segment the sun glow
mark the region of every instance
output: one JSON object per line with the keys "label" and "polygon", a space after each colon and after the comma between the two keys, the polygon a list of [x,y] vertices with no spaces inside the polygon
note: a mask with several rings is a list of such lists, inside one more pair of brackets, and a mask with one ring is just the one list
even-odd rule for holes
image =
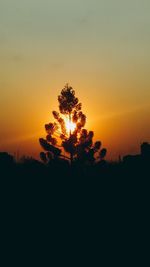
{"label": "sun glow", "polygon": [[76,124],[71,121],[68,120],[70,119],[65,119],[65,123],[67,132],[69,135],[70,132],[73,133],[76,127]]}

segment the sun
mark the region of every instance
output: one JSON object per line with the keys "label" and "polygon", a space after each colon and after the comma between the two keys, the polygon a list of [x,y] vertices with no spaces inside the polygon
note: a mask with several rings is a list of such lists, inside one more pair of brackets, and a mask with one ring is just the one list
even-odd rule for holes
{"label": "sun", "polygon": [[66,118],[65,121],[66,129],[68,134],[71,133],[73,133],[76,127],[76,124],[71,121],[68,121],[70,120]]}

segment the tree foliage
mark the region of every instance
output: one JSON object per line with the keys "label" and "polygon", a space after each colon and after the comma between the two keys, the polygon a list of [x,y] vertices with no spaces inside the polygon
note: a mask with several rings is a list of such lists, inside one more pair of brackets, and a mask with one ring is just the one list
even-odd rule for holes
{"label": "tree foliage", "polygon": [[[39,141],[42,147],[46,152],[41,152],[40,155],[41,158],[45,163],[54,158],[64,157],[64,150],[67,154],[66,159],[67,157],[71,162],[71,164],[74,160],[78,160],[82,162],[95,163],[93,162],[97,159],[95,158],[102,159],[106,156],[107,149],[101,149],[101,142],[99,141],[93,142],[94,132],[92,131],[88,131],[84,128],[86,123],[86,118],[85,114],[81,111],[82,105],[79,101],[75,95],[75,91],[67,83],[58,97],[59,108],[59,112],[55,111],[52,112],[55,121],[45,125],[45,129],[47,134],[46,139],[40,138]],[[68,132],[66,121],[69,125],[73,124],[74,127],[72,131],[71,126]]]}

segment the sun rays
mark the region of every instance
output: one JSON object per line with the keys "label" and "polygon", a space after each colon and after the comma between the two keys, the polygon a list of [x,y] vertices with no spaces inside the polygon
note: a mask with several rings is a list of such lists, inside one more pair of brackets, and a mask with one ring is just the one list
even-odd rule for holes
{"label": "sun rays", "polygon": [[76,124],[69,120],[69,118],[65,118],[65,127],[66,125],[67,134],[72,133],[73,133],[76,127]]}

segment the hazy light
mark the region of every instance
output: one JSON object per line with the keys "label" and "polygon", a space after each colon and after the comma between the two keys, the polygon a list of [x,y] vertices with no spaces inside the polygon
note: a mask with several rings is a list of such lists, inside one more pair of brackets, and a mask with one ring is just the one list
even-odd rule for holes
{"label": "hazy light", "polygon": [[76,124],[71,121],[69,121],[69,118],[65,118],[66,129],[68,134],[71,132],[71,133],[74,132],[75,128],[76,128]]}

